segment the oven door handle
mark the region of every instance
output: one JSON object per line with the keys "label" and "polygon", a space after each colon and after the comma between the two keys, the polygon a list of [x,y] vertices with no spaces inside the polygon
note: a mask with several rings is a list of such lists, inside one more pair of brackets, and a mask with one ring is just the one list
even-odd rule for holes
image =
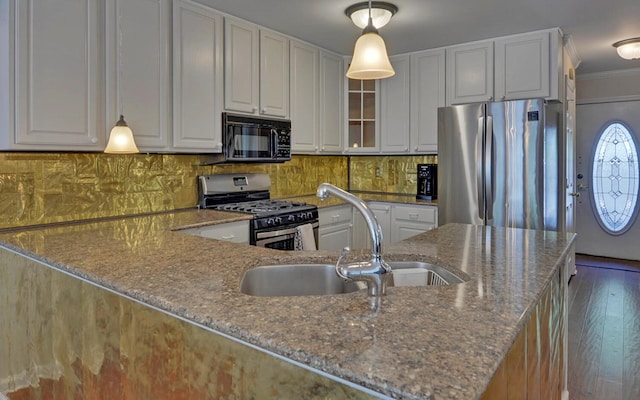
{"label": "oven door handle", "polygon": [[[276,231],[258,232],[256,235],[256,241],[262,241],[262,240],[274,237],[285,236],[295,234],[297,230],[297,226],[290,228]],[[310,223],[314,229],[319,226],[319,222]]]}

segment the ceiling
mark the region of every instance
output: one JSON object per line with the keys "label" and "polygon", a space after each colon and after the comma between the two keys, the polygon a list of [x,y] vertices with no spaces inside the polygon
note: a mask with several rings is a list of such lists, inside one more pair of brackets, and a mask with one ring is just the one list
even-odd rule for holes
{"label": "ceiling", "polygon": [[[581,61],[576,73],[581,74],[635,68],[640,68],[640,60],[624,60],[619,57],[611,44],[619,40],[640,36],[640,1],[636,0],[388,0],[400,8],[387,26],[380,29],[390,55],[451,45],[513,34],[557,27],[572,38],[578,57]],[[345,16],[344,11],[348,6],[362,0],[196,0],[218,10],[344,55],[351,54],[355,42],[361,31]]]}

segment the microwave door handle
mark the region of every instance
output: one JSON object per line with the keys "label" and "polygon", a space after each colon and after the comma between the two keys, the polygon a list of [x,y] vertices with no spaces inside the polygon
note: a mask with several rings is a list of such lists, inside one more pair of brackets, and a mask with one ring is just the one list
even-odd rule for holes
{"label": "microwave door handle", "polygon": [[270,139],[271,145],[271,158],[275,159],[277,157],[278,151],[278,134],[277,130],[272,128],[271,131],[271,141]]}

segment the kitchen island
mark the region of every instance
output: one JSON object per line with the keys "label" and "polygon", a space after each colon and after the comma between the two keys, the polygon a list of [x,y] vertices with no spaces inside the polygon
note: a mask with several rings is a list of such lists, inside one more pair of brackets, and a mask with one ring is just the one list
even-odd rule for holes
{"label": "kitchen island", "polygon": [[[386,260],[419,260],[439,265],[464,279],[464,283],[449,286],[389,288],[378,309],[371,311],[365,290],[341,295],[293,297],[252,297],[239,292],[239,283],[245,270],[260,265],[296,263],[336,263],[336,252],[286,252],[224,242],[183,234],[179,229],[246,219],[238,214],[208,210],[189,210],[176,212],[10,231],[0,234],[0,274],[2,318],[2,352],[10,354],[8,365],[0,370],[0,392],[22,394],[50,388],[69,396],[81,390],[84,398],[98,398],[110,389],[112,398],[346,398],[468,399],[499,398],[513,385],[553,397],[560,396],[564,360],[566,260],[574,239],[572,234],[451,224],[383,248]],[[527,367],[513,374],[507,363]],[[530,341],[539,351],[526,353]]]}

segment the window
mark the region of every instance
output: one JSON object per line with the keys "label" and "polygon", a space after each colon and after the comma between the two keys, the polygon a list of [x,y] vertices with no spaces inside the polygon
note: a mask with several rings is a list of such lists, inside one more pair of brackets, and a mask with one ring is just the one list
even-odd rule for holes
{"label": "window", "polygon": [[621,234],[630,228],[637,214],[640,170],[638,163],[638,148],[632,132],[622,122],[613,122],[604,127],[599,137],[593,159],[592,183],[593,193],[593,203],[598,221],[603,229],[611,234]]}

